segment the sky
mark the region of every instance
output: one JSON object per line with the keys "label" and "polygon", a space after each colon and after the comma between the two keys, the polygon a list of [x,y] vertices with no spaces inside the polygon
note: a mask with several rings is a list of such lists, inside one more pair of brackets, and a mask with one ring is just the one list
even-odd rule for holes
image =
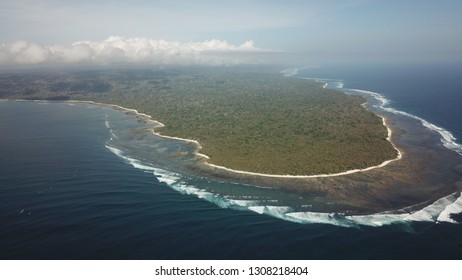
{"label": "sky", "polygon": [[74,1],[52,0],[0,0],[0,66],[12,66],[54,64],[82,64],[86,63],[107,64],[120,62],[158,64],[205,64],[209,65],[283,62],[305,64],[320,64],[333,62],[358,63],[382,63],[439,62],[462,61],[462,1],[458,0],[247,0],[199,0],[195,1],[167,0],[134,0],[130,1],[106,0],[84,0]]}

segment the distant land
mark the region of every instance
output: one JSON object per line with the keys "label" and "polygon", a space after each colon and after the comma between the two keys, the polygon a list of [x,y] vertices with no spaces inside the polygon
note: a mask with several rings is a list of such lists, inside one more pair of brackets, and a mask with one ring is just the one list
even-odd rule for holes
{"label": "distant land", "polygon": [[131,108],[148,115],[166,126],[155,131],[163,135],[195,140],[201,144],[200,153],[209,157],[208,163],[233,169],[257,173],[288,175],[310,175],[339,173],[378,165],[397,157],[397,151],[387,138],[388,132],[381,118],[362,106],[366,101],[363,97],[348,95],[338,91],[323,88],[323,84],[311,80],[282,76],[275,68],[265,69],[254,67],[174,67],[161,69],[150,68],[124,69],[92,69],[38,70],[7,73],[0,73],[0,98],[6,99],[91,101]]}

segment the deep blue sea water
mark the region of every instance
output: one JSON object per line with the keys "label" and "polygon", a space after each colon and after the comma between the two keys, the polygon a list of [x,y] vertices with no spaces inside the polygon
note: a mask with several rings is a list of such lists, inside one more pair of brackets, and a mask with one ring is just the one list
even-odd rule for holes
{"label": "deep blue sea water", "polygon": [[[462,259],[462,225],[455,223],[420,222],[348,227],[322,223],[298,223],[277,218],[278,207],[266,208],[259,205],[239,207],[249,197],[268,195],[266,202],[283,195],[286,203],[295,198],[277,191],[254,190],[242,186],[179,175],[168,171],[176,166],[175,158],[160,155],[176,149],[180,144],[160,139],[151,139],[151,146],[138,147],[126,132],[136,121],[134,117],[108,107],[85,104],[3,101],[0,106],[0,258],[5,259],[422,259]],[[462,79],[462,67],[450,66],[421,67],[325,68],[299,70],[299,76],[341,80],[344,87],[379,92],[392,102],[390,106],[422,118],[449,131],[458,139],[462,139],[462,113],[459,109],[462,99],[459,83]],[[159,160],[150,163],[143,161],[147,150],[155,150]]]}

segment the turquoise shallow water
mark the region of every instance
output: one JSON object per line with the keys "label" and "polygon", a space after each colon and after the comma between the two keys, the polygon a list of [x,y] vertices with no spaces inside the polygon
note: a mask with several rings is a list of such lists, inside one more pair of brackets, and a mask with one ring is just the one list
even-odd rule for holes
{"label": "turquoise shallow water", "polygon": [[[462,254],[461,224],[441,222],[396,222],[400,217],[383,216],[353,221],[327,214],[316,214],[302,217],[286,213],[302,213],[303,207],[313,203],[310,199],[282,191],[257,188],[193,176],[181,168],[185,161],[173,156],[178,150],[187,151],[192,148],[186,143],[161,139],[136,139],[141,135],[130,133],[130,129],[141,126],[135,117],[110,108],[84,104],[25,102],[4,101],[0,103],[2,137],[0,141],[0,223],[0,256],[4,259],[178,259],[211,258],[216,259],[239,258],[283,259],[460,258]],[[344,87],[357,88],[379,92],[393,102],[393,108],[405,109],[412,105],[376,88],[360,87],[360,82],[350,87],[347,79],[343,79]],[[456,205],[457,194],[440,202],[440,214],[448,205]],[[438,116],[418,115],[420,107],[412,110],[413,114],[436,123]],[[326,69],[321,69],[325,78],[340,79],[335,72],[329,77]],[[450,130],[454,122],[447,126],[437,123],[458,137],[457,129]],[[448,99],[448,109],[454,104]]]}

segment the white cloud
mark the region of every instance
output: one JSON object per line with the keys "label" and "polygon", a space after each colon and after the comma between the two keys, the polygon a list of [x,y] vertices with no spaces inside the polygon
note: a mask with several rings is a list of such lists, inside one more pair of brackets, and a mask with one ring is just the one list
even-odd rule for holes
{"label": "white cloud", "polygon": [[248,54],[256,54],[267,53],[271,51],[255,47],[253,41],[247,41],[238,46],[230,44],[226,41],[213,39],[200,42],[184,42],[160,40],[145,38],[126,38],[115,36],[111,36],[105,40],[97,42],[91,41],[84,41],[76,42],[68,46],[60,45],[44,46],[23,41],[17,41],[13,43],[0,45],[0,65],[57,64],[86,63],[107,64],[124,62],[125,63],[142,63],[166,65],[177,64],[185,65],[194,64],[204,64],[209,65],[254,63],[259,62],[256,57]]}
{"label": "white cloud", "polygon": [[0,46],[0,63],[7,62],[12,62],[16,64],[35,64],[44,62],[49,58],[50,53],[47,49],[40,46],[36,44],[23,41],[17,41],[9,45],[4,44]]}

